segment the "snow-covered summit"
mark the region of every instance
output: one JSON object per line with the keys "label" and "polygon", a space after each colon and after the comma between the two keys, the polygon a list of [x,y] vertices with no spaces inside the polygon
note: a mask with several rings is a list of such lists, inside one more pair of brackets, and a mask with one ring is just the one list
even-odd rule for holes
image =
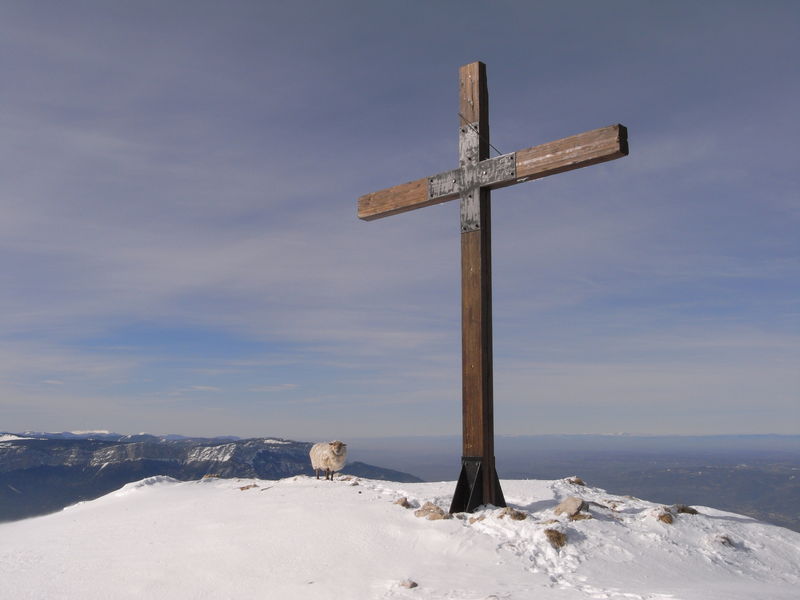
{"label": "snow-covered summit", "polygon": [[[447,510],[454,483],[398,483],[343,477],[331,483],[301,475],[276,481],[251,479],[180,482],[167,477],[153,477],[127,485],[116,492],[48,516],[0,525],[0,579],[4,593],[13,598],[220,598],[365,599],[369,598],[528,599],[703,599],[796,598],[800,577],[800,533],[701,506],[696,514],[560,480],[552,481],[502,481],[507,501],[518,513],[491,508],[436,521],[414,515],[427,501]],[[577,519],[555,514],[555,505],[568,496],[579,497],[586,504]],[[408,508],[394,502],[405,498]]]}

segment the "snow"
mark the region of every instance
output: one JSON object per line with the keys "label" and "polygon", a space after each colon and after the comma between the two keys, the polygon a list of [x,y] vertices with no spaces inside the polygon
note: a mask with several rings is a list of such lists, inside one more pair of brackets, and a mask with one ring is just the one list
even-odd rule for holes
{"label": "snow", "polygon": [[[446,520],[428,521],[393,502],[405,496],[415,508],[429,501],[447,509],[454,486],[452,482],[407,484],[341,477],[333,482],[300,476],[277,481],[208,479],[183,483],[164,476],[129,484],[118,491],[47,516],[0,525],[0,579],[4,596],[16,598],[156,598],[429,599],[498,600],[541,599],[682,600],[795,599],[800,581],[800,533],[706,507],[698,507],[698,516],[675,512],[672,525],[657,520],[664,506],[560,481],[502,481],[507,503],[529,516],[517,521],[492,508]],[[589,503],[591,519],[571,521],[564,515],[556,518],[552,509],[566,496],[578,496]],[[567,534],[567,545],[556,550],[544,534],[549,527]],[[419,584],[411,589],[400,584],[408,579]]]}
{"label": "snow", "polygon": [[236,444],[227,444],[223,445],[206,447],[198,447],[193,449],[188,453],[187,462],[200,461],[226,462],[230,460],[236,449]]}
{"label": "snow", "polygon": [[24,437],[13,434],[0,434],[0,442],[4,442],[20,440],[30,439],[34,439],[36,438]]}
{"label": "snow", "polygon": [[76,436],[95,435],[111,435],[112,432],[108,430],[77,430],[68,432]]}

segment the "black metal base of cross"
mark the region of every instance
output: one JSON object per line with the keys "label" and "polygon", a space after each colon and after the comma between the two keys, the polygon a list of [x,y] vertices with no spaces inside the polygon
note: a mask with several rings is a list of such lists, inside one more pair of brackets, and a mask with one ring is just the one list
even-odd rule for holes
{"label": "black metal base of cross", "polygon": [[503,493],[496,472],[492,469],[494,481],[493,492],[493,498],[484,497],[483,473],[484,469],[483,457],[471,457],[463,456],[461,470],[449,512],[453,513],[464,512],[472,512],[479,506],[489,504],[499,507],[505,507],[506,505]]}

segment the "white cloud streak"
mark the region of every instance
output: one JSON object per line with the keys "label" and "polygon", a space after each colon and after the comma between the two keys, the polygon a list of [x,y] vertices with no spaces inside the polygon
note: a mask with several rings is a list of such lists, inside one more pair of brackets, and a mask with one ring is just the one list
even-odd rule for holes
{"label": "white cloud streak", "polygon": [[[4,10],[4,77],[0,190],[0,382],[18,420],[28,399],[32,415],[62,416],[64,399],[121,423],[72,423],[73,428],[155,429],[168,411],[176,426],[194,398],[215,396],[242,415],[219,422],[240,434],[258,418],[311,432],[321,406],[341,407],[340,426],[348,427],[364,405],[375,406],[370,426],[382,431],[418,425],[398,407],[458,403],[459,317],[457,205],[446,205],[367,224],[354,219],[359,194],[454,166],[457,149],[448,150],[432,120],[454,116],[438,101],[456,102],[452,85],[440,82],[444,67],[429,59],[389,76],[378,59],[390,49],[374,38],[366,51],[344,35],[362,35],[353,23],[341,35],[322,27],[301,33],[327,52],[286,46],[302,29],[279,10],[264,26],[243,17],[260,9],[241,2],[225,12],[206,4],[188,16],[170,7],[120,8],[116,17],[95,6],[85,23],[70,15],[62,25],[32,9]],[[784,97],[793,84],[777,71],[764,95],[729,96],[723,104],[713,89],[693,100],[682,80],[710,78],[727,91],[734,82],[717,49],[702,68],[688,64],[681,48],[671,48],[678,21],[655,22],[644,8],[629,16],[653,29],[652,45],[629,35],[619,42],[631,58],[619,64],[613,47],[590,68],[563,61],[561,74],[544,69],[535,85],[500,60],[490,65],[494,105],[504,109],[492,125],[509,144],[530,145],[529,135],[569,135],[586,120],[600,127],[611,114],[631,127],[631,155],[623,160],[496,193],[494,207],[495,342],[498,394],[517,407],[535,386],[541,399],[598,397],[607,406],[645,404],[656,397],[688,409],[704,389],[711,407],[732,396],[740,408],[762,387],[763,431],[786,422],[780,415],[798,385],[788,370],[800,330],[796,305],[800,267],[797,257],[798,179],[792,160],[793,105]],[[184,355],[165,347],[122,345],[117,332],[143,323],[224,333],[257,346],[242,355]],[[457,430],[457,415],[436,408],[426,425],[432,433]],[[360,25],[391,24],[388,14],[374,7],[358,16]],[[511,47],[527,45],[530,31],[508,24]],[[618,81],[622,91],[604,88],[590,98],[584,92],[599,81]],[[197,430],[218,413],[207,403],[192,423]],[[528,114],[530,100],[549,103],[550,118]],[[645,430],[651,421],[631,412],[629,430]],[[130,407],[147,402],[152,426]],[[753,420],[727,421],[728,431],[745,430]],[[353,73],[339,73],[343,56],[353,58]],[[712,41],[693,36],[687,43],[709,49]],[[716,42],[731,45],[731,22]],[[257,408],[247,404],[257,392],[267,397]],[[390,40],[403,42],[400,32],[388,26]],[[106,29],[91,25],[109,17]]]}

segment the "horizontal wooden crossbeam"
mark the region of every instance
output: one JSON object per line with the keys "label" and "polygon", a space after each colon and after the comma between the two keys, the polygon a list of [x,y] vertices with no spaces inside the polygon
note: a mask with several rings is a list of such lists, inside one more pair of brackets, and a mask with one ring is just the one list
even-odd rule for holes
{"label": "horizontal wooden crossbeam", "polygon": [[[478,167],[487,162],[494,179],[479,182],[482,188],[496,189],[619,158],[628,155],[627,130],[623,125],[617,124],[565,138],[483,161]],[[457,187],[442,186],[441,181],[456,180],[459,170],[457,169],[364,195],[358,199],[358,218],[368,221],[452,200],[460,196]],[[499,161],[500,159],[512,160],[516,170],[508,178],[489,161]]]}

